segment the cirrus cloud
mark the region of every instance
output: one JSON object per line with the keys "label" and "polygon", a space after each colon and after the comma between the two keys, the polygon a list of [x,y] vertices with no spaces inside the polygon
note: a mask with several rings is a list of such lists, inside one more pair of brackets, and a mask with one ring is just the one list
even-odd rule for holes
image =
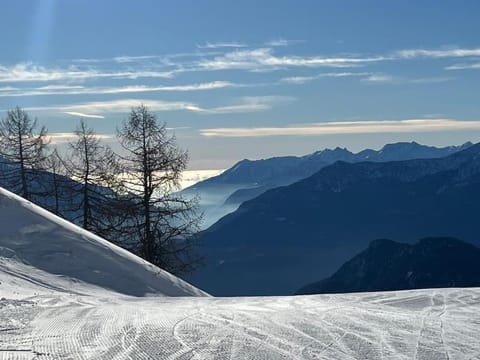
{"label": "cirrus cloud", "polygon": [[[73,141],[78,138],[77,134],[76,134],[72,132],[58,132],[54,133],[50,133],[46,136],[48,141],[52,144],[58,144],[67,143]],[[105,141],[114,141],[115,139],[115,135],[113,134],[95,134],[93,135],[96,139],[100,140]]]}
{"label": "cirrus cloud", "polygon": [[227,81],[211,81],[213,82],[178,85],[161,85],[157,86],[135,85],[108,87],[92,87],[78,86],[56,85],[52,85],[34,88],[16,88],[12,87],[0,88],[0,97],[38,96],[59,95],[71,95],[94,94],[112,94],[133,93],[156,92],[180,92],[199,91],[221,89],[231,87],[245,87],[250,86],[245,84],[238,84]]}
{"label": "cirrus cloud", "polygon": [[142,104],[148,107],[152,111],[156,112],[165,111],[187,111],[200,114],[220,114],[261,112],[269,110],[274,106],[288,103],[294,101],[295,97],[283,96],[249,96],[236,99],[234,103],[222,106],[208,107],[203,107],[191,102],[177,101],[168,101],[145,99],[121,99],[70,104],[39,107],[28,107],[24,110],[31,111],[37,111],[58,112],[75,116],[90,118],[103,118],[109,114],[128,113],[132,108]]}
{"label": "cirrus cloud", "polygon": [[328,122],[305,125],[296,125],[281,127],[262,127],[240,128],[212,128],[199,130],[200,134],[207,137],[257,137],[280,136],[301,136],[324,135],[347,134],[388,133],[455,131],[458,130],[476,130],[480,131],[480,121],[471,121],[448,119],[407,119],[405,120],[363,121]]}

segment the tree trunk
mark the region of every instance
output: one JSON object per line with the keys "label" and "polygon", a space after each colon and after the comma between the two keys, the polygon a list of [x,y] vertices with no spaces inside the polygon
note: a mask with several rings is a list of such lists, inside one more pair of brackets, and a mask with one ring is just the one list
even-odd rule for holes
{"label": "tree trunk", "polygon": [[18,141],[19,139],[19,152],[20,168],[20,172],[22,187],[22,195],[25,199],[30,200],[30,195],[28,189],[28,184],[26,174],[25,161],[24,156],[24,152],[22,139],[22,135],[19,131]]}
{"label": "tree trunk", "polygon": [[89,206],[90,208],[89,199],[88,187],[89,183],[89,157],[86,138],[83,139],[84,143],[85,166],[85,172],[83,182],[83,228],[87,230],[91,230],[89,228]]}

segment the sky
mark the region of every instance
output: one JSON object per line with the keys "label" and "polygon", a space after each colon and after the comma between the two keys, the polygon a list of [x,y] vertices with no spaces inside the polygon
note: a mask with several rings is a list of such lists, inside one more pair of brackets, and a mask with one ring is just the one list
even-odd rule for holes
{"label": "sky", "polygon": [[21,106],[48,128],[52,143],[63,146],[82,117],[111,147],[116,148],[115,132],[133,106],[144,104],[163,121],[190,155],[189,169],[224,169],[245,158],[255,159],[284,155],[301,155],[328,147],[346,147],[354,151],[398,141],[415,141],[438,146],[480,141],[480,1],[420,1],[350,0],[295,1],[269,0],[258,1],[208,0],[201,1],[113,0],[7,0],[0,3],[0,45],[0,116],[4,117],[8,109]]}

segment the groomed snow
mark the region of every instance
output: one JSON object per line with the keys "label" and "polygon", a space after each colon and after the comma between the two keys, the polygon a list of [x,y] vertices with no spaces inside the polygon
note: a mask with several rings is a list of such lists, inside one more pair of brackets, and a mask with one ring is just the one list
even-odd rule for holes
{"label": "groomed snow", "polygon": [[42,296],[21,300],[0,300],[0,359],[320,359],[480,359],[480,289],[439,289],[396,292],[286,297],[242,298],[210,298],[206,297],[160,298],[103,298],[73,295]]}
{"label": "groomed snow", "polygon": [[191,285],[111,243],[60,218],[22,198],[0,188],[0,296],[6,293],[22,295],[44,294],[53,291],[64,291],[86,294],[112,292],[136,296],[154,295],[161,296],[206,296],[207,294]]}
{"label": "groomed snow", "polygon": [[[0,189],[0,359],[480,359],[480,289],[437,289],[393,292],[284,297],[212,298],[199,290],[111,244],[60,219],[18,197]],[[158,295],[200,295],[196,296],[171,297]]]}

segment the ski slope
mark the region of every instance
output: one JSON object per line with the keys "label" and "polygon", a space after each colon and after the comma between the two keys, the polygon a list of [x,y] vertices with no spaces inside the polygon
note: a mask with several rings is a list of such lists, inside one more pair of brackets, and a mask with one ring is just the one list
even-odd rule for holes
{"label": "ski slope", "polygon": [[214,298],[170,274],[6,191],[0,190],[0,360],[7,359],[480,359],[480,288],[466,289],[434,289],[410,291],[283,297]]}
{"label": "ski slope", "polygon": [[344,295],[325,295],[286,297],[240,298],[210,298],[206,297],[160,298],[111,297],[107,298],[74,295],[40,296],[19,300],[0,299],[0,359],[480,359],[480,289],[439,289],[380,293],[364,293]]}

